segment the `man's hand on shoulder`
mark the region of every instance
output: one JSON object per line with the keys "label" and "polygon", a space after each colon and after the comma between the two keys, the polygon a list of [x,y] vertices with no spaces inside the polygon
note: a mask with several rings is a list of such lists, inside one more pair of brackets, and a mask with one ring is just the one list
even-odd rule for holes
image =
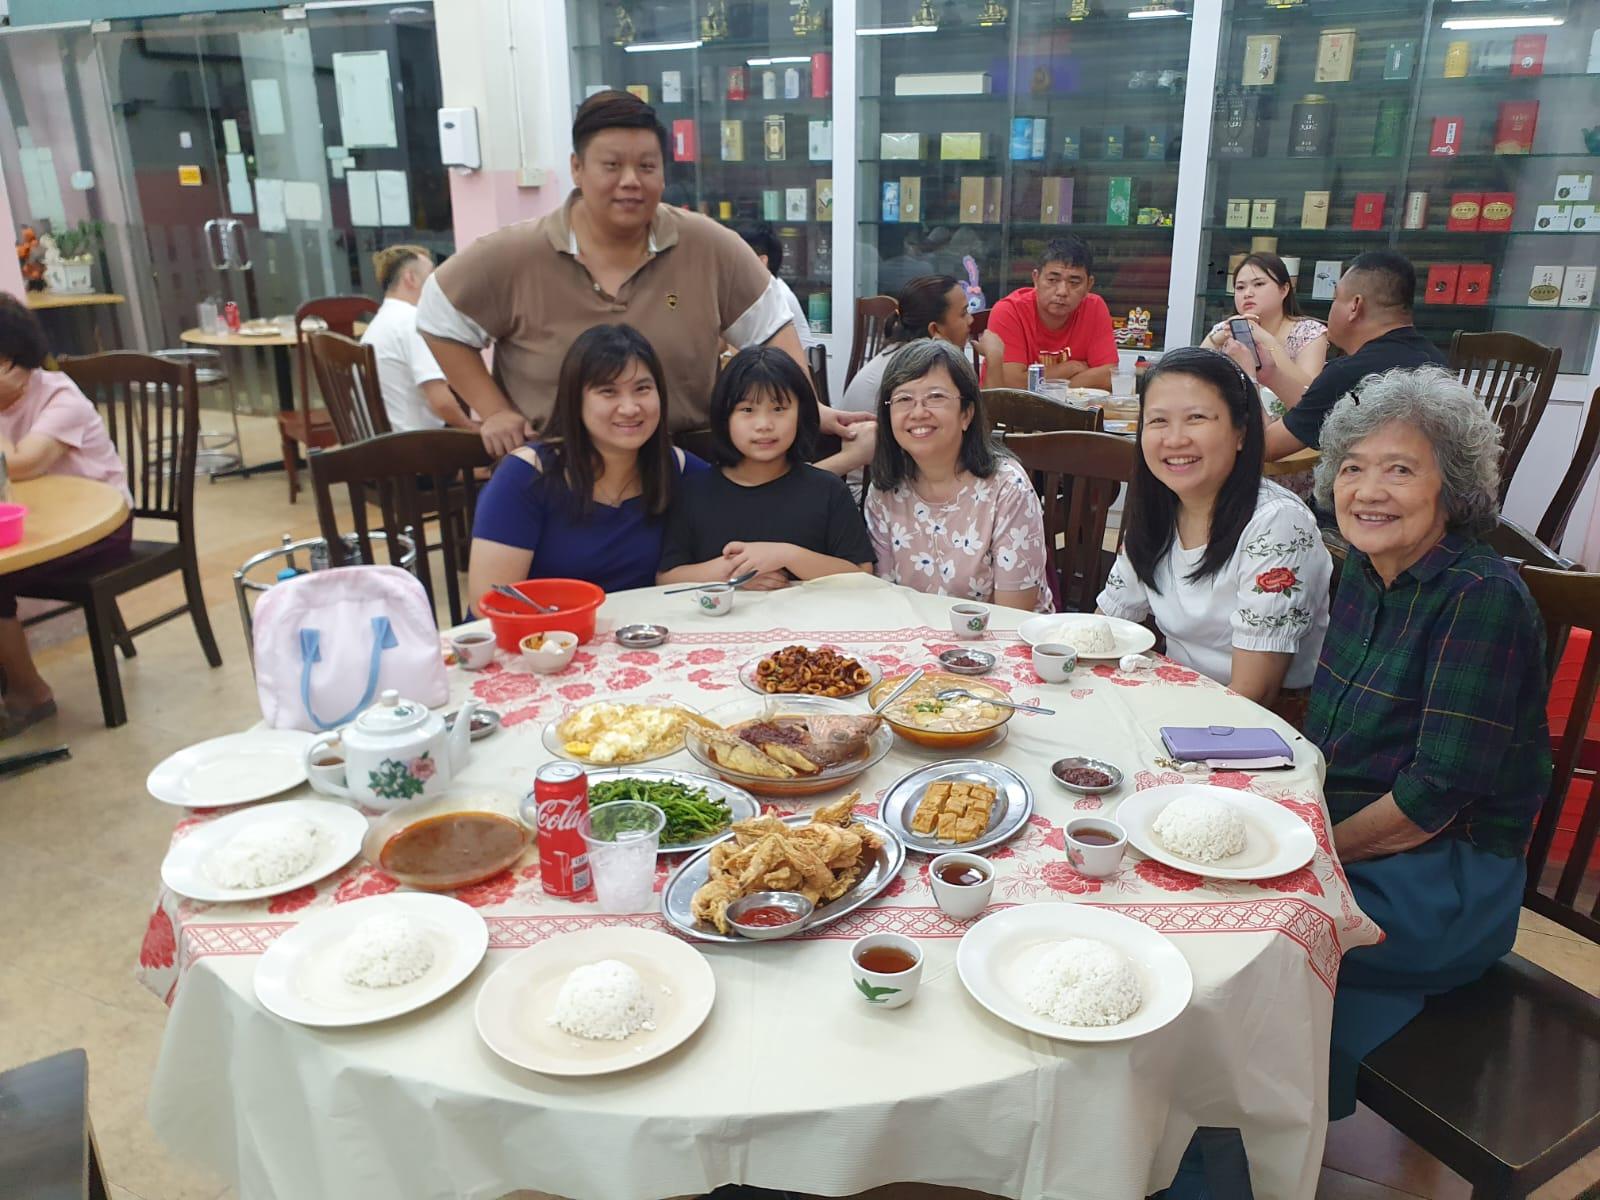
{"label": "man's hand on shoulder", "polygon": [[839,410],[827,405],[819,405],[821,433],[836,436],[847,442],[854,441],[857,437],[858,431],[851,427],[876,422],[875,414],[868,412],[849,412]]}
{"label": "man's hand on shoulder", "polygon": [[523,415],[514,408],[485,417],[479,431],[487,451],[497,459],[505,456],[524,444],[533,437],[533,428]]}

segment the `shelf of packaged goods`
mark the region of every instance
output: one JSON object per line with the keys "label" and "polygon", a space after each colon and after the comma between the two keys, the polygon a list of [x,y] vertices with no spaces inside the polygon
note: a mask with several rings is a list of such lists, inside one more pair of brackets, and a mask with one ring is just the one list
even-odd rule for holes
{"label": "shelf of packaged goods", "polygon": [[[1468,305],[1445,305],[1417,304],[1413,311],[1419,321],[1428,316],[1436,314],[1458,314],[1479,311],[1522,311],[1552,314],[1600,316],[1600,308],[1592,307],[1583,308],[1504,302],[1491,302],[1486,304]],[[1219,290],[1208,290],[1199,294],[1202,298],[1210,300],[1233,300],[1233,292]],[[1331,298],[1317,298],[1297,293],[1297,298],[1302,304],[1325,305],[1330,304]]]}

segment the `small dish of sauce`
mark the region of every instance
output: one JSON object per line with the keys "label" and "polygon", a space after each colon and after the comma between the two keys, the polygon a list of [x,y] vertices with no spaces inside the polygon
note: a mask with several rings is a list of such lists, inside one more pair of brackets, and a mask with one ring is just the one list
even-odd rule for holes
{"label": "small dish of sauce", "polygon": [[856,961],[864,970],[879,974],[895,974],[905,972],[916,966],[917,960],[913,955],[896,947],[879,945],[867,948],[859,954]]}
{"label": "small dish of sauce", "polygon": [[968,887],[977,886],[987,881],[988,877],[986,873],[977,867],[961,862],[948,863],[939,869],[938,876],[945,883],[953,886]]}
{"label": "small dish of sauce", "polygon": [[1058,776],[1062,781],[1082,787],[1101,788],[1111,785],[1111,777],[1103,771],[1087,767],[1067,767],[1058,772]]}
{"label": "small dish of sauce", "polygon": [[739,914],[734,923],[739,925],[768,928],[789,924],[803,919],[804,915],[776,905],[766,905],[751,908]]}

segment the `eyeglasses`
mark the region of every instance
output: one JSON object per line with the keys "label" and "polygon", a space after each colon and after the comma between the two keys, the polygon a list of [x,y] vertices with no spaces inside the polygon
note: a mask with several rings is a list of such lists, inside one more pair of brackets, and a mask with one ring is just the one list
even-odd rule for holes
{"label": "eyeglasses", "polygon": [[959,397],[946,392],[935,390],[919,396],[904,393],[895,395],[887,401],[886,405],[891,412],[901,413],[910,411],[919,404],[930,410],[940,410],[949,408],[959,403]]}

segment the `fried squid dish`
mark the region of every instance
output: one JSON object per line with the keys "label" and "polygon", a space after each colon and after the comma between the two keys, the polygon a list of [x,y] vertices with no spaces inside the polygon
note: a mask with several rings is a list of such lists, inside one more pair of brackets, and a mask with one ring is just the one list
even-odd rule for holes
{"label": "fried squid dish", "polygon": [[804,895],[819,907],[846,894],[871,867],[882,842],[867,828],[854,821],[852,810],[861,794],[854,791],[837,802],[814,811],[809,825],[791,827],[775,816],[765,815],[733,824],[733,837],[711,848],[708,881],[693,896],[691,912],[697,922],[714,926],[722,934],[730,932],[725,910],[735,901],[756,891],[791,891]]}

